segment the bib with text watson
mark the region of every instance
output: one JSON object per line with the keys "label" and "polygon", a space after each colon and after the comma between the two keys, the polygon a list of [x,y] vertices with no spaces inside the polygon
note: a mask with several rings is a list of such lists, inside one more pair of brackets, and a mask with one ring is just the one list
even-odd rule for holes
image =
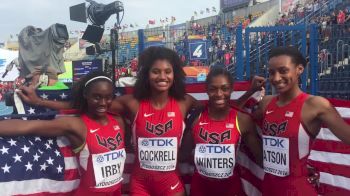
{"label": "bib with text watson", "polygon": [[263,136],[263,157],[264,171],[271,174],[282,177],[288,176],[290,174],[289,161],[289,140],[288,138],[269,136]]}
{"label": "bib with text watson", "polygon": [[160,137],[158,138],[138,138],[138,155],[140,163],[140,167],[147,170],[164,171],[171,171],[175,170],[177,161],[177,137]]}
{"label": "bib with text watson", "polygon": [[105,188],[110,187],[117,184],[123,180],[122,176],[124,168],[124,166],[126,158],[126,153],[124,148],[122,149],[116,150],[108,152],[97,154],[92,154],[92,159],[95,178],[96,186],[96,188]]}
{"label": "bib with text watson", "polygon": [[233,171],[235,164],[235,148],[233,144],[196,144],[195,153],[194,158],[195,156],[195,163],[198,173],[202,175],[207,177],[220,179],[227,178],[233,175]]}

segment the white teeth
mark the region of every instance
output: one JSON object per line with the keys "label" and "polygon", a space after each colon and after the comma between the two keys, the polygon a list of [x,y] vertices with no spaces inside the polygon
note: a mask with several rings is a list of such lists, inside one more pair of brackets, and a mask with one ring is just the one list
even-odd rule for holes
{"label": "white teeth", "polygon": [[167,85],[167,82],[158,82],[157,84],[161,86],[163,86]]}
{"label": "white teeth", "polygon": [[218,104],[224,104],[225,102],[225,100],[216,100],[215,103]]}

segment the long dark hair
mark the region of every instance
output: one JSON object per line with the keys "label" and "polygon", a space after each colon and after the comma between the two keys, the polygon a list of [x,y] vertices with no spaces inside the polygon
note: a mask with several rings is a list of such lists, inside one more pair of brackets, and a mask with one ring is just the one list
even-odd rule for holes
{"label": "long dark hair", "polygon": [[81,114],[86,112],[88,107],[86,98],[84,96],[90,89],[92,85],[93,84],[100,81],[105,81],[112,82],[106,78],[100,78],[93,80],[86,85],[87,82],[93,78],[100,76],[102,76],[109,77],[104,73],[99,71],[95,71],[89,73],[83,77],[76,83],[73,85],[72,89],[72,93],[73,99],[71,105],[72,103],[73,108],[79,110]]}
{"label": "long dark hair", "polygon": [[167,60],[172,65],[174,74],[174,80],[173,84],[169,90],[169,95],[177,100],[184,99],[185,93],[185,74],[182,68],[182,63],[179,57],[176,52],[170,49],[163,47],[150,47],[143,51],[140,55],[138,61],[138,70],[137,79],[134,88],[134,97],[139,100],[147,99],[147,98],[151,97],[150,85],[149,76],[149,72],[151,68],[155,61],[160,60]]}

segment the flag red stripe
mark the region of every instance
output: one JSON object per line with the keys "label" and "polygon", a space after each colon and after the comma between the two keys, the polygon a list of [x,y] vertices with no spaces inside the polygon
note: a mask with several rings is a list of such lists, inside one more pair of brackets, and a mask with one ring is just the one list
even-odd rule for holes
{"label": "flag red stripe", "polygon": [[74,152],[73,152],[71,147],[69,146],[65,146],[67,147],[60,147],[61,154],[65,157],[73,157],[75,156]]}
{"label": "flag red stripe", "polygon": [[64,175],[64,179],[67,180],[73,180],[80,179],[80,177],[79,170],[77,169],[68,169],[70,170],[65,170]]}
{"label": "flag red stripe", "polygon": [[261,184],[261,180],[254,175],[249,169],[247,169],[244,167],[240,165],[237,165],[237,168],[240,174],[241,178],[242,178],[249,182],[255,187],[259,190],[261,191],[262,189]]}
{"label": "flag red stripe", "polygon": [[350,179],[350,166],[335,164],[325,162],[321,162],[312,160],[308,160],[308,161],[312,166],[317,168],[320,172],[324,172],[329,173],[335,175],[343,176],[345,177],[349,177]]}
{"label": "flag red stripe", "polygon": [[350,145],[345,144],[342,142],[333,141],[329,140],[324,140],[316,139],[312,147],[313,150],[324,151],[329,152],[346,154],[350,154]]}
{"label": "flag red stripe", "polygon": [[326,184],[321,183],[320,186],[319,190],[319,194],[323,195],[324,196],[339,196],[344,195],[342,196],[349,195],[350,195],[350,191],[348,190],[337,187],[336,187]]}

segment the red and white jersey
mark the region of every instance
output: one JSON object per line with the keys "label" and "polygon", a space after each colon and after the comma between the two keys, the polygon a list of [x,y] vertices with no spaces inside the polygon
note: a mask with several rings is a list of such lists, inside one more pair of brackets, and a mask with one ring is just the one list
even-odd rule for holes
{"label": "red and white jersey", "polygon": [[122,175],[123,173],[126,156],[124,140],[124,132],[119,125],[117,121],[110,115],[108,115],[109,123],[104,126],[99,124],[85,115],[81,116],[87,128],[86,142],[84,147],[77,155],[82,175],[79,189],[88,189],[93,192],[112,192],[121,188]]}
{"label": "red and white jersey", "polygon": [[147,170],[162,171],[172,171],[176,169],[177,158],[177,154],[185,127],[182,114],[177,101],[173,98],[169,97],[168,101],[164,108],[158,110],[154,108],[149,100],[144,100],[140,102],[139,109],[134,121],[133,128],[133,142],[136,147],[135,152],[137,153],[136,164],[139,164],[140,168]]}
{"label": "red and white jersey", "polygon": [[266,173],[265,178],[266,179],[277,177],[296,177],[307,176],[307,158],[310,152],[312,139],[302,122],[301,117],[301,113],[304,102],[306,101],[309,95],[304,93],[301,93],[288,104],[280,107],[275,103],[278,101],[278,96],[274,97],[268,105],[264,113],[263,128],[263,153],[264,169]]}
{"label": "red and white jersey", "polygon": [[192,130],[192,136],[196,145],[195,150],[194,160],[196,167],[196,171],[203,176],[211,178],[223,179],[228,178],[234,174],[234,170],[236,159],[236,151],[238,147],[240,139],[240,134],[237,116],[237,111],[231,108],[225,120],[214,120],[210,118],[208,108],[202,112]]}

